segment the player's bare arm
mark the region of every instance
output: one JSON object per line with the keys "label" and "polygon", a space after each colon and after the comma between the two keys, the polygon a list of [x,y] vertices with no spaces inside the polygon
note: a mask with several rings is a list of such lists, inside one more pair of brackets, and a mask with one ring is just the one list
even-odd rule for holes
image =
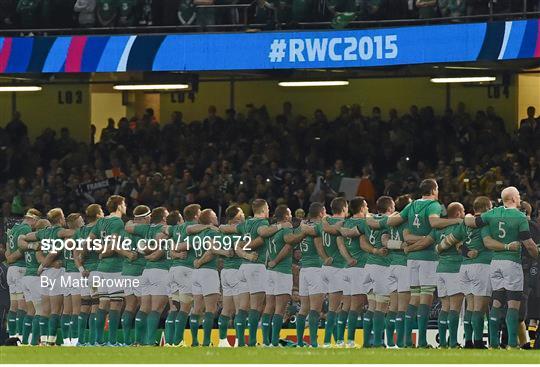
{"label": "player's bare arm", "polygon": [[238,246],[236,246],[235,251],[236,255],[241,258],[242,258],[251,262],[255,262],[257,260],[258,256],[259,255],[255,252],[249,251],[244,250],[244,246],[248,243],[244,242],[240,242]]}
{"label": "player's bare arm", "polygon": [[[390,226],[397,226],[405,222],[405,219],[401,217],[402,216],[398,213],[393,213],[392,215],[388,216],[387,221],[387,225]],[[372,222],[370,221],[376,221],[377,223],[379,222],[371,218],[368,218],[369,222],[367,222],[370,227],[371,227],[370,223]]]}
{"label": "player's bare arm", "polygon": [[165,256],[165,251],[160,249],[158,249],[145,256],[145,259],[151,261],[156,261],[160,259]]}
{"label": "player's bare arm", "polygon": [[322,238],[319,236],[315,237],[314,238],[314,243],[316,251],[319,256],[322,260],[325,265],[330,265],[327,263],[331,263],[331,258],[327,255],[323,245]]}
{"label": "player's bare arm", "polygon": [[301,242],[306,236],[306,234],[302,232],[298,232],[300,233],[290,233],[284,236],[284,241],[288,244],[295,245]]}
{"label": "player's bare arm", "polygon": [[238,224],[223,224],[219,226],[219,231],[225,234],[237,234],[238,232],[237,228]]}
{"label": "player's bare arm", "polygon": [[421,239],[405,247],[404,250],[407,253],[411,252],[420,251],[430,246],[434,243],[434,241],[430,236],[426,236]]}
{"label": "player's bare arm", "polygon": [[449,226],[462,223],[463,220],[460,218],[440,218],[440,216],[439,216],[435,214],[429,216],[429,221],[430,225],[432,228],[441,229],[445,228]]}
{"label": "player's bare arm", "polygon": [[339,230],[342,226],[344,222],[343,220],[340,221],[333,225],[329,224],[326,217],[324,218],[323,218],[321,222],[324,233],[325,232],[329,234],[337,236],[341,235],[341,234]]}
{"label": "player's bare arm", "polygon": [[407,229],[406,228],[403,232],[404,241],[409,245],[411,245],[423,239],[425,237],[423,236],[415,235],[411,234],[409,230]]}
{"label": "player's bare arm", "polygon": [[269,268],[273,268],[289,255],[292,251],[293,247],[289,243],[285,243],[283,247],[274,259],[269,262],[268,265]]}
{"label": "player's bare arm", "polygon": [[357,227],[351,228],[346,228],[342,227],[338,229],[341,236],[349,238],[358,237],[362,234],[361,233],[358,229]]}
{"label": "player's bare arm", "polygon": [[278,224],[274,224],[267,226],[262,226],[257,229],[257,234],[262,237],[264,238],[269,237],[273,235],[283,228],[291,228],[293,224],[287,223],[276,223]]}
{"label": "player's bare arm", "polygon": [[197,234],[203,231],[208,229],[212,229],[218,231],[219,229],[213,225],[211,224],[206,225],[204,224],[194,224],[186,227],[186,231],[188,235],[192,235]]}
{"label": "player's bare arm", "polygon": [[212,251],[206,251],[201,258],[197,259],[194,260],[194,264],[193,264],[196,269],[200,268],[200,267],[206,263],[210,262],[214,257],[214,255]]}
{"label": "player's bare arm", "polygon": [[338,249],[340,253],[347,263],[348,266],[352,266],[356,265],[356,260],[350,256],[350,255],[345,245],[343,237],[338,237],[337,239],[337,243]]}

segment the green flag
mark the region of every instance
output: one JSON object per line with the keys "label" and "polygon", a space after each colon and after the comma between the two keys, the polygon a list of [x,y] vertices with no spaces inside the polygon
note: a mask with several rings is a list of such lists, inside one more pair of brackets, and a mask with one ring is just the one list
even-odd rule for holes
{"label": "green flag", "polygon": [[333,28],[337,29],[341,29],[345,28],[348,24],[356,18],[356,13],[354,12],[336,12],[336,14],[332,20],[331,25]]}

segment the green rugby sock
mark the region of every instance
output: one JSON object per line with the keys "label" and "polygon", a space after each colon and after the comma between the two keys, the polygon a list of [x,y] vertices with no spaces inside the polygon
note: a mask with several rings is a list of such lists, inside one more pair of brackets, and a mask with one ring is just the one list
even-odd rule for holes
{"label": "green rugby sock", "polygon": [[198,333],[200,321],[199,322],[200,317],[201,316],[192,314],[191,316],[190,314],[190,330],[192,337],[192,347],[199,346],[198,335]]}
{"label": "green rugby sock", "polygon": [[256,346],[257,342],[257,332],[260,315],[259,311],[258,311],[254,309],[250,309],[248,315],[248,319],[249,337],[248,346]]}
{"label": "green rugby sock", "polygon": [[211,333],[213,325],[214,319],[214,313],[210,312],[205,312],[203,320],[203,346],[210,346],[211,340]]}
{"label": "green rugby sock", "polygon": [[350,310],[348,314],[347,325],[347,339],[350,343],[355,341],[355,334],[357,326],[358,315],[357,311]]}
{"label": "green rugby sock", "polygon": [[271,326],[272,320],[272,315],[270,314],[263,314],[261,320],[261,326],[263,338],[263,344],[267,346],[271,344],[271,338],[272,324]]}
{"label": "green rugby sock", "polygon": [[336,312],[330,310],[327,314],[327,318],[325,326],[324,344],[330,344],[336,321]]}
{"label": "green rugby sock", "polygon": [[414,328],[415,321],[417,312],[417,307],[413,305],[409,304],[405,315],[404,326],[405,338],[404,342],[406,347],[412,347],[413,345],[412,332]]}
{"label": "green rugby sock", "polygon": [[425,304],[420,304],[418,308],[418,347],[427,347],[427,330],[429,315],[430,306]]}
{"label": "green rugby sock", "polygon": [[476,342],[482,341],[483,339],[484,325],[484,313],[480,311],[474,311],[472,315],[471,321],[473,330],[473,340]]}
{"label": "green rugby sock", "polygon": [[133,323],[133,319],[134,315],[131,311],[124,311],[122,315],[121,322],[124,340],[124,344],[127,345],[131,345],[132,343],[131,336],[131,332]]}
{"label": "green rugby sock", "polygon": [[473,334],[472,317],[473,311],[470,311],[466,310],[464,314],[464,318],[463,322],[464,328],[464,336],[465,342],[472,342],[473,338]]}
{"label": "green rugby sock", "polygon": [[345,331],[347,324],[348,312],[344,311],[340,311],[338,314],[337,323],[337,342],[342,342],[344,341],[344,337]]}
{"label": "green rugby sock", "polygon": [[178,311],[169,311],[165,323],[165,343],[171,345],[173,344],[174,338],[175,321],[177,316]]}
{"label": "green rugby sock", "polygon": [[113,345],[117,345],[117,335],[120,322],[120,310],[110,310],[109,313],[109,343]]}
{"label": "green rugby sock", "polygon": [[297,341],[297,345],[301,347],[304,346],[304,340],[303,340],[305,328],[306,320],[306,316],[304,315],[298,314],[296,318],[296,329]]}
{"label": "green rugby sock", "polygon": [[283,315],[275,314],[274,313],[272,320],[272,333],[271,342],[273,346],[277,346],[279,345],[280,333],[283,323]]}
{"label": "green rugby sock", "polygon": [[448,314],[448,319],[449,341],[449,347],[454,349],[457,345],[457,338],[459,319],[459,315],[458,311],[451,310]]}
{"label": "green rugby sock", "polygon": [[499,323],[500,313],[501,309],[496,307],[492,307],[489,314],[489,339],[490,347],[494,348],[499,347],[500,343],[499,334]]}
{"label": "green rugby sock", "polygon": [[369,310],[365,312],[363,319],[363,327],[364,339],[363,344],[364,342],[364,348],[368,348],[372,346],[371,337],[373,326],[373,322],[374,312]]}
{"label": "green rugby sock", "polygon": [[310,310],[308,317],[309,327],[310,338],[310,342],[311,346],[316,347],[318,346],[318,342],[317,337],[319,324],[320,316],[319,312],[318,312],[314,310]]}
{"label": "green rugby sock", "polygon": [[439,341],[439,346],[442,347],[447,347],[448,345],[447,341],[448,319],[448,313],[447,311],[443,311],[441,310],[438,317],[438,321]]}
{"label": "green rugby sock", "polygon": [[138,311],[135,317],[135,342],[140,345],[144,345],[146,341],[147,320],[148,314],[142,311]]}
{"label": "green rugby sock", "polygon": [[396,315],[395,324],[396,332],[397,346],[401,348],[405,346],[405,312],[401,311],[398,311]]}
{"label": "green rugby sock", "polygon": [[40,331],[40,341],[46,342],[49,334],[49,317],[41,316],[40,317],[39,325]]}
{"label": "green rugby sock", "polygon": [[189,316],[186,312],[182,311],[178,311],[177,316],[175,320],[175,327],[173,340],[173,344],[176,345],[180,344],[183,341],[185,329]]}
{"label": "green rugby sock", "polygon": [[373,346],[375,347],[379,347],[383,345],[383,341],[384,323],[385,315],[383,312],[379,311],[375,311],[373,315],[373,333],[374,337]]}
{"label": "green rugby sock", "polygon": [[77,341],[79,337],[78,328],[78,324],[79,314],[73,314],[71,315],[70,326],[70,333],[69,337],[72,339],[77,339]]}
{"label": "green rugby sock", "polygon": [[30,343],[33,347],[34,346],[38,345],[40,340],[40,322],[41,316],[36,315],[33,319],[32,324],[31,335],[31,339]]}
{"label": "green rugby sock", "polygon": [[68,339],[70,338],[71,320],[71,315],[67,315],[63,314],[61,317],[61,326],[62,338],[64,339]]}
{"label": "green rugby sock", "polygon": [[56,340],[58,327],[61,319],[60,315],[56,314],[51,314],[49,318],[49,335],[48,333],[49,338],[49,342],[55,342]]}
{"label": "green rugby sock", "polygon": [[152,311],[148,314],[147,318],[146,341],[145,345],[149,345],[152,346],[155,344],[157,328],[159,327],[160,313],[156,311]]}
{"label": "green rugby sock", "polygon": [[95,313],[91,313],[89,319],[89,338],[88,343],[91,345],[95,345],[97,340],[97,314]]}
{"label": "green rugby sock", "polygon": [[220,315],[218,319],[219,333],[219,338],[222,339],[226,339],[227,337],[227,332],[230,320],[230,317],[228,316]]}
{"label": "green rugby sock", "polygon": [[96,334],[97,344],[104,344],[104,333],[106,314],[108,312],[102,309],[98,309],[97,311],[96,318]]}
{"label": "green rugby sock", "polygon": [[391,347],[395,346],[394,337],[395,326],[396,318],[396,312],[392,311],[388,311],[385,321],[385,329],[387,344],[387,346]]}
{"label": "green rugby sock", "polygon": [[29,344],[29,337],[32,330],[32,325],[34,317],[32,316],[26,315],[24,320],[22,336],[22,344],[26,344],[25,345]]}
{"label": "green rugby sock", "polygon": [[508,334],[508,347],[518,347],[518,337],[517,339],[519,320],[519,310],[514,308],[508,308],[506,315],[506,323]]}
{"label": "green rugby sock", "polygon": [[245,331],[246,327],[247,311],[245,310],[239,310],[235,316],[234,322],[235,326],[236,336],[238,342],[238,346],[241,347],[245,346]]}
{"label": "green rugby sock", "polygon": [[86,342],[86,337],[85,333],[87,324],[89,319],[89,314],[86,312],[81,312],[78,317],[77,320],[77,330],[78,340],[79,344],[85,344]]}
{"label": "green rugby sock", "polygon": [[8,328],[9,336],[11,337],[15,337],[17,333],[17,312],[13,311],[9,311],[8,314]]}
{"label": "green rugby sock", "polygon": [[20,337],[21,336],[23,335],[24,319],[25,321],[26,312],[25,310],[19,309],[16,313],[16,327],[17,333]]}

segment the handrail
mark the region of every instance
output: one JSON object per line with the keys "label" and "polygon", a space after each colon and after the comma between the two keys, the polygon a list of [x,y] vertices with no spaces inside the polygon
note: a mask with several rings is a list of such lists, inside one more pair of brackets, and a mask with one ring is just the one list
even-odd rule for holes
{"label": "handrail", "polygon": [[[72,35],[89,34],[159,34],[182,33],[201,33],[201,25],[175,25],[173,26],[150,26],[108,27],[64,28],[20,29],[0,29],[0,36]],[[449,17],[427,18],[368,20],[354,20],[349,23],[350,29],[369,27],[415,25],[423,25],[480,20],[487,21],[493,21],[503,19],[525,19],[540,16],[540,11],[526,11],[527,0],[523,0],[524,11],[509,13],[494,13],[491,5],[488,14],[469,15]],[[244,16],[244,24],[225,24],[207,25],[205,29],[214,32],[222,32],[234,30],[238,31],[250,28],[266,28],[268,24],[248,23],[247,11],[257,2],[253,1],[249,4],[196,5],[196,8],[235,8],[243,10]],[[330,28],[332,22],[326,21],[316,22],[299,22],[294,24],[294,30]],[[276,22],[276,29],[291,29],[289,24]],[[489,0],[491,4],[493,0]]]}

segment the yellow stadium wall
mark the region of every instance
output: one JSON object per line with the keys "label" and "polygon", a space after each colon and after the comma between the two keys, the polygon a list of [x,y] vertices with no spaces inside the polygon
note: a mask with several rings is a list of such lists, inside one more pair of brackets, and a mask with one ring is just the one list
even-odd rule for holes
{"label": "yellow stadium wall", "polygon": [[[292,101],[294,113],[312,117],[315,109],[321,108],[330,119],[338,116],[340,105],[357,103],[361,105],[364,114],[369,116],[374,105],[381,107],[385,119],[388,115],[389,108],[397,108],[399,115],[407,112],[412,104],[420,106],[433,106],[437,114],[443,113],[446,106],[446,89],[445,85],[431,83],[428,78],[389,78],[385,79],[363,79],[351,80],[349,87],[313,88],[285,88],[277,86],[277,81],[235,82],[235,109],[239,112],[245,112],[245,104],[252,103],[256,106],[266,105],[271,115],[275,115],[281,111],[283,102]],[[182,111],[186,122],[206,117],[208,105],[216,105],[219,115],[224,115],[225,110],[229,108],[230,94],[230,84],[226,82],[206,82],[200,84],[194,103],[188,99],[183,103],[175,103],[171,101],[171,95],[167,93],[161,95],[161,115],[165,123],[173,110]],[[460,101],[464,102],[472,116],[478,110],[484,110],[490,105],[507,121],[508,127],[515,127],[517,99],[515,80],[512,80],[509,90],[509,99],[502,96],[497,99],[489,99],[486,87],[467,87],[457,84],[451,86],[451,98],[452,108],[455,109]]]}
{"label": "yellow stadium wall", "polygon": [[519,121],[527,116],[526,111],[529,106],[534,106],[536,109],[536,114],[540,116],[540,74],[520,74],[518,77],[518,117],[516,120],[519,124]]}
{"label": "yellow stadium wall", "polygon": [[[78,85],[50,85],[44,86],[42,91],[38,92],[17,93],[16,100],[16,108],[21,113],[23,121],[27,124],[30,138],[32,140],[42,133],[43,130],[48,127],[59,132],[62,127],[66,127],[70,130],[72,137],[79,141],[88,141],[90,132],[90,100],[89,85]],[[12,98],[11,93],[2,93],[0,96],[0,126],[5,126],[11,119],[12,114],[11,109]]]}
{"label": "yellow stadium wall", "polygon": [[122,105],[122,94],[115,92],[92,92],[91,97],[91,121],[96,127],[96,141],[99,141],[102,129],[106,127],[107,125],[108,118],[113,118],[117,123],[120,118],[127,116],[127,107]]}

